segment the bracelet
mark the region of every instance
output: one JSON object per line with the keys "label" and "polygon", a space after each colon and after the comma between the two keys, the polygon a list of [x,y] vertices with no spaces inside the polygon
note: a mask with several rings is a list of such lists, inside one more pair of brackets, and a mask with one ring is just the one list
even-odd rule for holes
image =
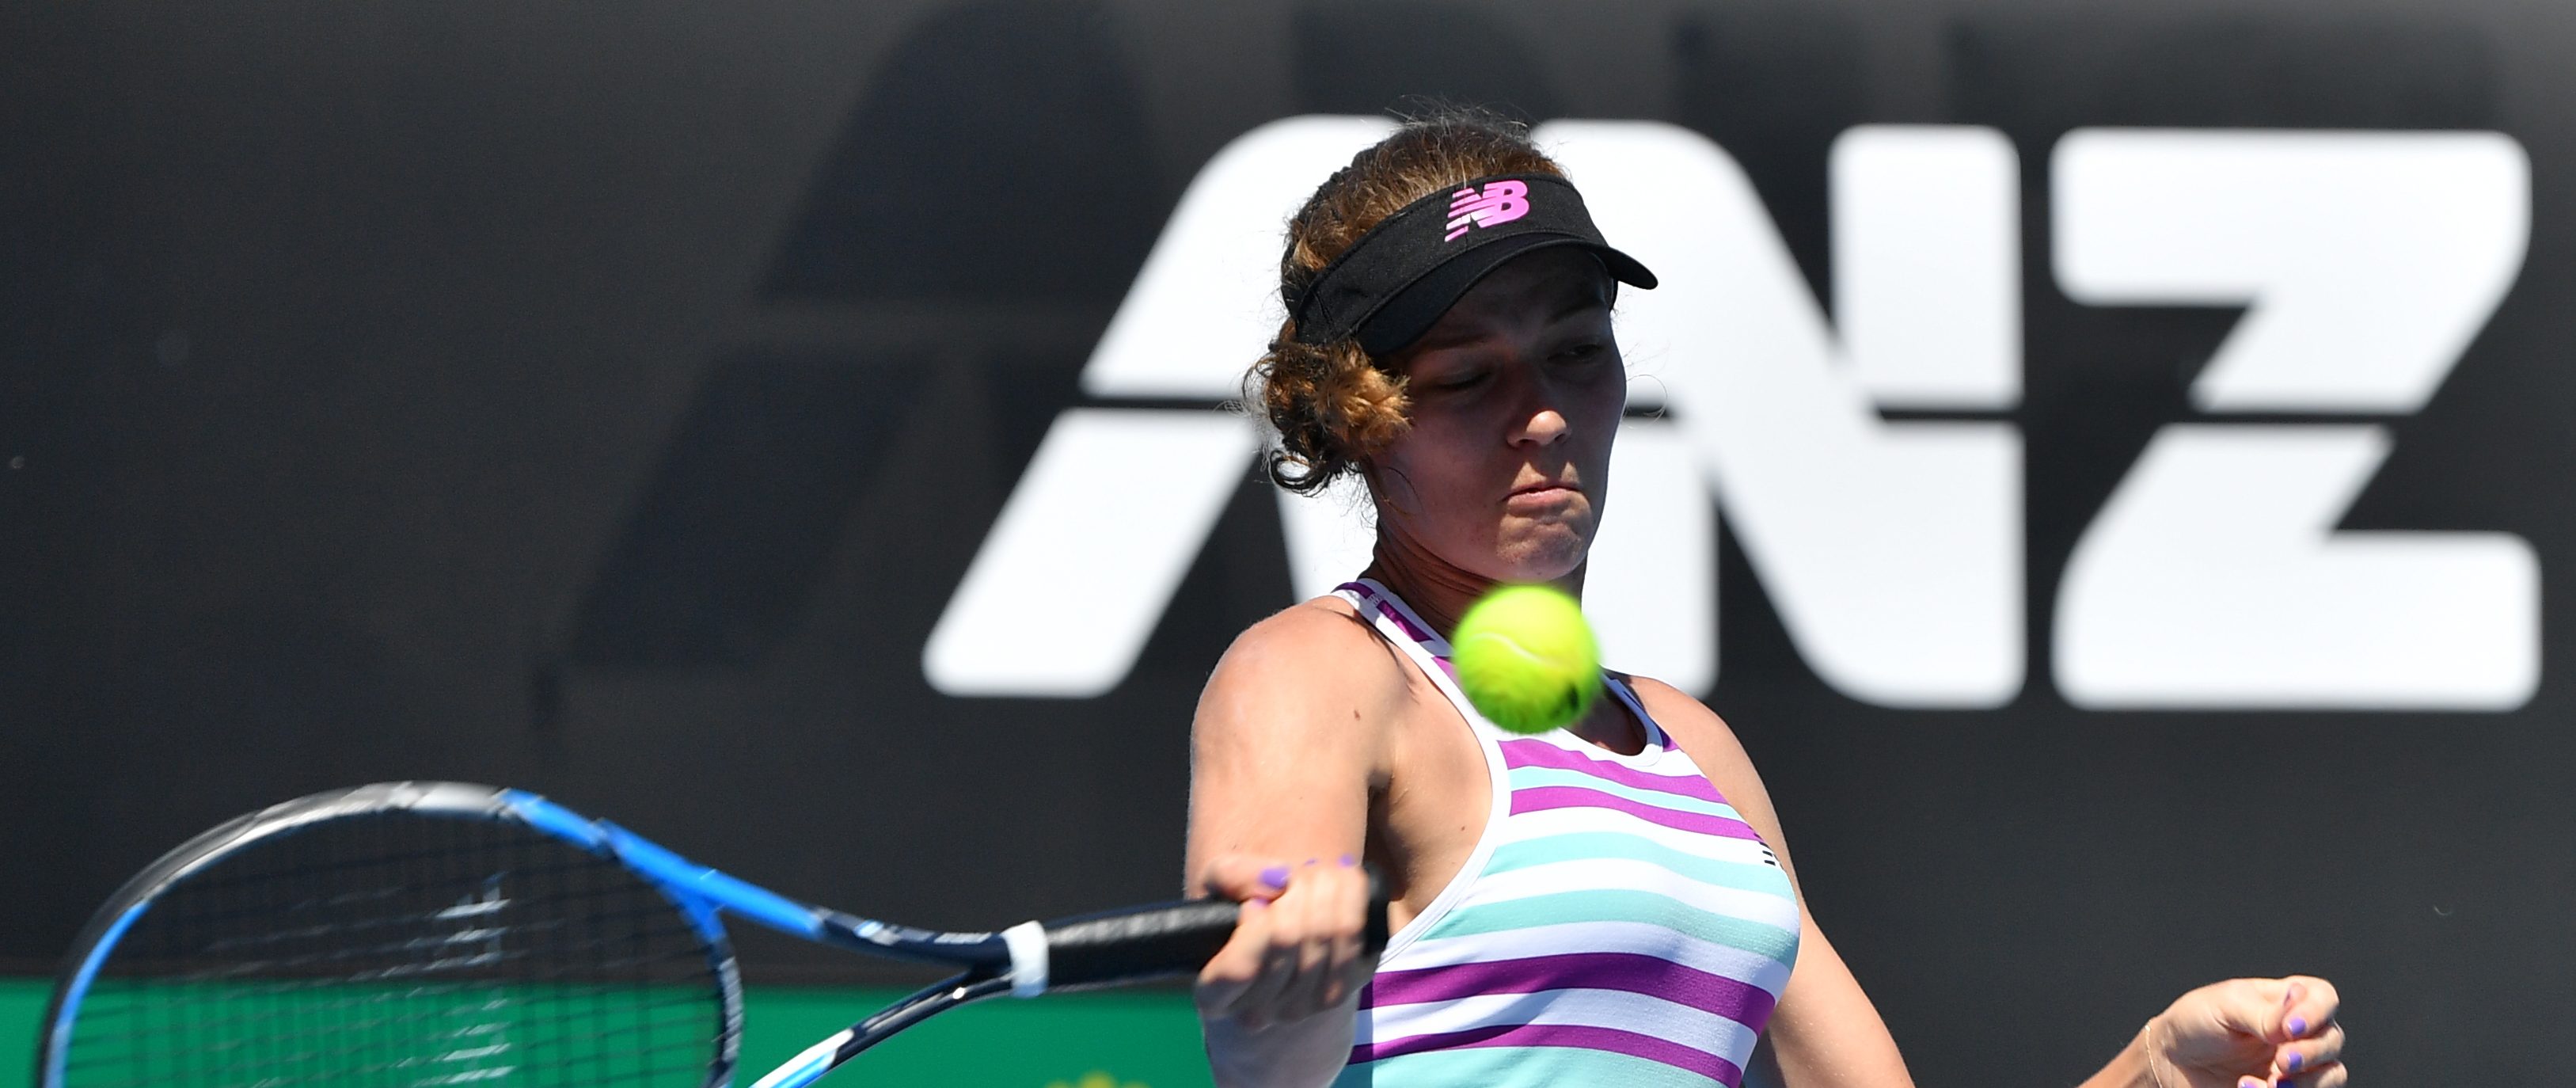
{"label": "bracelet", "polygon": [[2147,1068],[2149,1084],[2153,1088],[2169,1088],[2157,1066],[2157,1047],[2155,1041],[2155,1030],[2161,1018],[2152,1018],[2142,1030],[2141,1037],[2145,1044],[2143,1058]]}

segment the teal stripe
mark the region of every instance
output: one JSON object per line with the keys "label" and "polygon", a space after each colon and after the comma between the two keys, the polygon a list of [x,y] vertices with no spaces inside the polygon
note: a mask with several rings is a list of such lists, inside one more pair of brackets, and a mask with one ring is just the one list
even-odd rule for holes
{"label": "teal stripe", "polygon": [[1705,885],[1790,897],[1792,888],[1783,870],[1761,862],[1721,860],[1692,855],[1635,834],[1619,832],[1574,832],[1506,843],[1495,850],[1483,872],[1497,874],[1554,863],[1603,859],[1633,860],[1652,864],[1683,878]]}
{"label": "teal stripe", "polygon": [[1482,934],[1549,925],[1599,921],[1644,923],[1662,926],[1692,938],[1760,955],[1786,966],[1797,942],[1796,932],[1740,918],[1709,912],[1668,896],[1625,888],[1571,891],[1466,907],[1452,912],[1423,935],[1428,938]]}
{"label": "teal stripe", "polygon": [[1562,1047],[1478,1047],[1421,1052],[1345,1067],[1332,1088],[1409,1088],[1415,1086],[1477,1085],[1481,1088],[1560,1088],[1565,1085],[1614,1085],[1641,1088],[1704,1088],[1719,1083],[1692,1072],[1639,1057],[1614,1052]]}
{"label": "teal stripe", "polygon": [[1592,789],[1668,810],[1707,814],[1741,822],[1741,815],[1728,804],[1678,794],[1649,790],[1564,768],[1531,766],[1513,768],[1508,771],[1508,783],[1513,790],[1552,786],[1571,786]]}

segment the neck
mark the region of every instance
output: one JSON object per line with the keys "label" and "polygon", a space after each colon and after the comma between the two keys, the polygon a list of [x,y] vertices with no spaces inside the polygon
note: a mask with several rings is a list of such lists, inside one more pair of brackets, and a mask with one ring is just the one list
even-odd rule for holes
{"label": "neck", "polygon": [[[1464,612],[1497,585],[1497,580],[1456,567],[1381,520],[1372,561],[1361,577],[1373,579],[1400,598],[1444,638],[1451,636]],[[1584,720],[1569,726],[1572,731],[1587,741],[1631,756],[1643,750],[1647,735],[1642,723],[1634,723],[1617,699],[1602,698]],[[1548,583],[1580,599],[1586,564],[1578,564],[1572,571]]]}
{"label": "neck", "polygon": [[[1495,579],[1463,569],[1440,557],[1400,530],[1388,527],[1382,519],[1370,566],[1360,575],[1384,585],[1444,637],[1453,632],[1464,612],[1499,584]],[[1579,564],[1570,572],[1549,582],[1580,600],[1586,565]]]}

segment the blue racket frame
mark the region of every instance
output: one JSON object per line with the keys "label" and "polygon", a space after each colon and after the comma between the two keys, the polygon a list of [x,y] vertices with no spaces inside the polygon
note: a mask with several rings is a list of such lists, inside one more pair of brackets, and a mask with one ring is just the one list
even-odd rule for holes
{"label": "blue racket frame", "polygon": [[[80,1007],[119,943],[165,889],[255,843],[328,821],[399,811],[426,817],[512,822],[621,865],[650,883],[677,908],[707,947],[719,1004],[719,1043],[705,1083],[713,1088],[733,1083],[743,1016],[739,972],[721,916],[730,913],[787,935],[865,953],[963,968],[962,973],[932,985],[816,1044],[756,1082],[753,1088],[801,1088],[881,1040],[943,1010],[1005,992],[1027,997],[1054,990],[1116,985],[1194,971],[1230,937],[1239,907],[1231,902],[1199,900],[1154,904],[1041,923],[1032,920],[999,932],[946,932],[886,923],[804,903],[693,861],[617,825],[583,815],[529,791],[453,782],[390,782],[312,795],[237,818],[187,841],[129,880],[94,917],[77,944],[47,1014],[38,1065],[39,1088],[62,1088]],[[1382,891],[1372,912],[1371,946],[1383,947],[1385,914]]]}

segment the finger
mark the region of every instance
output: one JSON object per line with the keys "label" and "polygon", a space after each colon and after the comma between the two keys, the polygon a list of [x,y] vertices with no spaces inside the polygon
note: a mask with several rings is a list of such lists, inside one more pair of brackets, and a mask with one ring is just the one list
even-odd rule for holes
{"label": "finger", "polygon": [[1213,1017],[1231,1016],[1259,976],[1270,945],[1269,908],[1262,899],[1245,902],[1233,934],[1199,973],[1194,995],[1202,1014]]}
{"label": "finger", "polygon": [[1361,877],[1353,862],[1327,861],[1299,879],[1309,885],[1312,912],[1309,939],[1315,955],[1307,961],[1314,975],[1305,1013],[1316,1015],[1339,1006],[1351,988],[1351,964],[1360,954],[1359,941],[1367,899],[1365,879]]}
{"label": "finger", "polygon": [[1215,858],[1202,872],[1198,885],[1212,895],[1233,900],[1275,899],[1285,891],[1290,875],[1290,868],[1282,859],[1250,854],[1227,854]]}
{"label": "finger", "polygon": [[2307,1071],[2324,1067],[2340,1060],[2344,1036],[2343,1028],[2338,1024],[2329,1023],[2312,1037],[2281,1044],[2275,1051],[2274,1064],[2284,1075],[2295,1077]]}
{"label": "finger", "polygon": [[2312,1067],[2306,1072],[2283,1081],[2284,1088],[2344,1088],[2349,1079],[2348,1071],[2341,1062]]}
{"label": "finger", "polygon": [[2281,1043],[2291,1037],[2283,1031],[2290,1005],[2288,997],[2290,979],[2234,979],[2204,987],[2186,996],[2186,1000],[2197,999],[2198,1014],[2207,1018],[2206,1023],[2224,1036]]}
{"label": "finger", "polygon": [[1343,912],[1348,875],[1331,862],[1318,862],[1300,870],[1293,878],[1301,892],[1297,976],[1282,1002],[1284,1015],[1301,1018],[1318,1013],[1338,1002],[1324,997],[1337,979],[1333,943],[1351,924]]}
{"label": "finger", "polygon": [[1370,905],[1368,882],[1356,869],[1356,857],[1344,855],[1338,859],[1345,878],[1339,882],[1333,913],[1336,924],[1326,982],[1320,994],[1319,1012],[1339,1006],[1360,983],[1362,961],[1366,952],[1362,940],[1368,921],[1366,914]]}
{"label": "finger", "polygon": [[[1259,1032],[1285,1018],[1281,1012],[1281,997],[1284,990],[1294,982],[1296,947],[1284,939],[1284,926],[1274,925],[1261,950],[1258,973],[1238,999],[1233,1010],[1234,1019],[1248,1030]],[[1266,913],[1276,913],[1276,904],[1261,909]]]}
{"label": "finger", "polygon": [[1316,947],[1314,901],[1321,888],[1311,866],[1300,866],[1287,883],[1292,890],[1275,902],[1270,920],[1279,925],[1270,935],[1270,953],[1281,977],[1277,992],[1270,1000],[1270,1016],[1288,1021],[1306,1016],[1306,1010],[1314,1001],[1314,972],[1321,955]]}
{"label": "finger", "polygon": [[2305,1038],[2321,1031],[2333,1023],[2339,1012],[2339,994],[2331,982],[2311,976],[2291,976],[2281,980],[2284,985],[2280,1031],[2266,1037],[2284,1041]]}

